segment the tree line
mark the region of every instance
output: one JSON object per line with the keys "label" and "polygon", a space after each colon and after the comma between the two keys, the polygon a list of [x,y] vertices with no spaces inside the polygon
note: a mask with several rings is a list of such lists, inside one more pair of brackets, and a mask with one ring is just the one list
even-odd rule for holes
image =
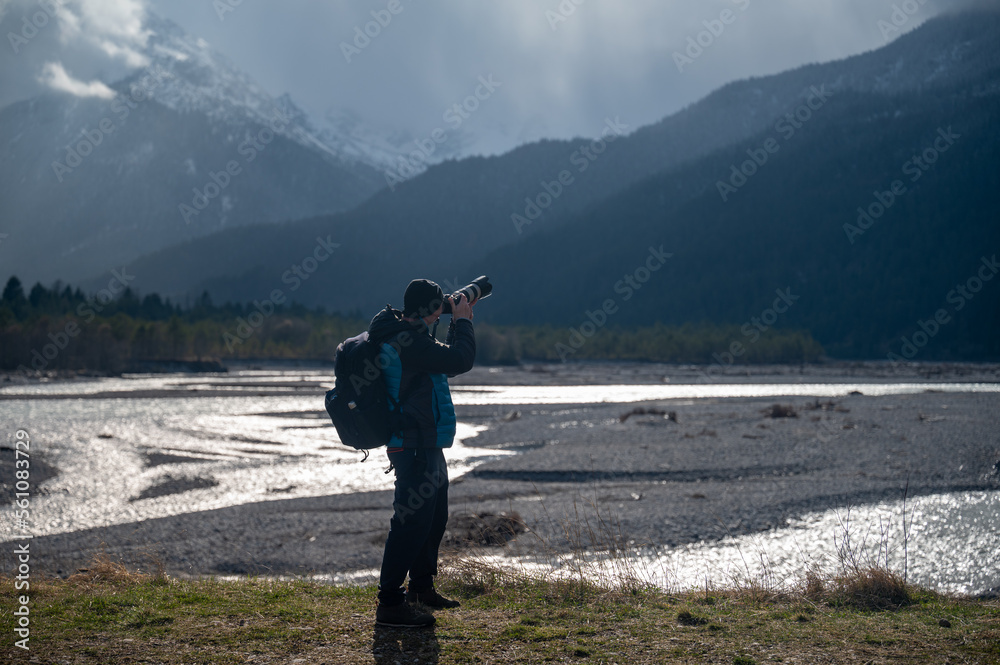
{"label": "tree line", "polygon": [[[252,304],[214,304],[207,292],[185,306],[154,293],[142,297],[126,286],[114,297],[91,296],[58,281],[49,288],[36,283],[27,294],[18,277],[10,277],[0,299],[0,370],[30,372],[61,371],[91,371],[112,374],[131,371],[146,371],[169,364],[185,363],[206,368],[236,360],[290,359],[331,361],[339,342],[364,330],[369,322],[358,313],[344,314],[296,304],[279,305],[264,312]],[[739,327],[687,324],[680,326],[657,325],[637,328],[570,329],[548,325],[498,326],[477,324],[477,362],[484,364],[515,364],[526,361],[629,360],[709,364],[814,362],[822,357],[823,349],[807,331],[770,330],[754,343],[742,348],[738,358],[729,353],[733,342],[741,339]]]}

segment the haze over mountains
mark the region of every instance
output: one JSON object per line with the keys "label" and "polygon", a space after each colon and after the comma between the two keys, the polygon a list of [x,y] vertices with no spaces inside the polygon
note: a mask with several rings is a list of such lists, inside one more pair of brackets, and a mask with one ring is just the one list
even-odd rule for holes
{"label": "haze over mountains", "polygon": [[364,143],[348,132],[338,134],[331,126],[316,130],[288,97],[273,98],[206,43],[183,32],[176,24],[150,14],[145,25],[151,34],[143,54],[151,64],[110,87],[119,95],[115,99],[88,98],[54,92],[0,109],[0,143],[6,147],[0,165],[0,198],[3,202],[4,228],[19,251],[4,256],[4,272],[18,274],[26,281],[62,279],[76,281],[106,272],[143,254],[228,227],[279,221],[353,208],[386,184],[378,169],[394,156],[378,145]]}
{"label": "haze over mountains", "polygon": [[[742,325],[760,317],[783,291],[791,304],[771,325],[809,329],[833,354],[884,358],[940,309],[948,314],[921,357],[1000,356],[1000,281],[982,283],[973,297],[948,297],[1000,249],[997,118],[1000,114],[1000,21],[994,12],[942,16],[875,52],[731,84],[651,127],[632,127],[626,115],[594,119],[593,136],[573,141],[540,141],[498,157],[449,160],[390,190],[378,168],[393,156],[368,144],[353,151],[319,135],[286,99],[273,101],[184,35],[158,30],[189,50],[189,60],[159,54],[174,77],[81,165],[56,189],[50,163],[80,126],[94,126],[108,105],[47,96],[0,111],[0,140],[15,148],[2,167],[5,208],[13,213],[11,229],[46,229],[10,269],[28,280],[90,277],[94,288],[108,270],[127,260],[138,290],[185,298],[208,291],[216,302],[265,300],[276,288],[298,302],[367,315],[386,302],[400,303],[402,288],[414,276],[428,276],[451,289],[484,272],[494,278],[497,293],[476,312],[481,321],[579,326],[609,298],[617,306],[607,325],[701,322]],[[243,160],[237,148],[280,111],[291,123],[188,224],[177,210],[229,160]],[[659,247],[672,256],[651,274],[636,273]],[[306,263],[321,244],[330,259]],[[858,225],[859,209],[878,211],[882,212]],[[40,259],[59,245],[60,261]],[[628,286],[625,276],[649,278]],[[65,126],[58,141],[48,133]]]}

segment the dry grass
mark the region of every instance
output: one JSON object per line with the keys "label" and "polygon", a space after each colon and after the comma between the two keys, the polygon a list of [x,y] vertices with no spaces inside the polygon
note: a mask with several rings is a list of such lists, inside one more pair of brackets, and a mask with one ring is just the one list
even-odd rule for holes
{"label": "dry grass", "polygon": [[912,599],[909,589],[902,576],[895,572],[884,568],[868,568],[851,572],[847,575],[835,577],[832,593],[830,597],[831,602],[847,604],[861,609],[876,610],[895,610],[910,604]]}
{"label": "dry grass", "polygon": [[[880,523],[877,542],[869,543],[870,529],[859,540],[847,514],[838,548],[840,571],[834,574],[808,569],[795,589],[778,582],[761,552],[762,573],[752,574],[749,565],[724,588],[680,591],[657,588],[636,563],[641,551],[627,538],[620,519],[595,501],[575,507],[573,518],[560,524],[572,551],[547,545],[534,529],[520,537],[537,538],[543,553],[537,562],[496,556],[496,549],[463,550],[444,559],[438,587],[463,602],[459,611],[438,612],[438,625],[433,631],[399,631],[374,628],[374,587],[332,587],[316,583],[249,579],[242,582],[178,581],[167,578],[154,559],[150,571],[133,570],[103,554],[67,580],[32,581],[33,655],[44,654],[46,662],[91,663],[144,662],[159,663],[329,662],[337,665],[415,663],[534,663],[567,662],[624,663],[698,662],[743,665],[768,662],[886,663],[890,662],[1000,664],[1000,603],[947,597],[912,587],[890,565],[889,527]],[[0,579],[0,617],[8,620],[14,597],[13,579]],[[2,635],[0,650],[13,641]]]}
{"label": "dry grass", "polygon": [[122,562],[114,560],[104,551],[94,555],[87,567],[78,569],[76,573],[67,578],[67,582],[75,584],[106,584],[131,585],[147,583],[165,584],[167,580],[162,562],[158,558],[150,557],[152,566],[155,572],[149,573],[138,570],[129,570]]}
{"label": "dry grass", "polygon": [[[1000,603],[956,599],[913,589],[910,603],[887,613],[835,601],[839,581],[812,579],[801,593],[766,594],[736,589],[671,593],[658,589],[609,588],[581,578],[547,580],[470,559],[454,560],[440,580],[442,591],[463,601],[461,609],[439,612],[435,630],[407,631],[374,627],[374,587],[337,587],[316,583],[251,579],[238,582],[177,581],[130,569],[102,555],[71,580],[32,580],[32,652],[14,650],[10,630],[0,636],[0,652],[13,655],[3,662],[134,663],[160,664],[275,662],[334,663],[338,665],[391,665],[395,663],[485,664],[579,662],[634,664],[681,662],[740,664],[773,662],[876,663],[997,663],[1000,658]],[[0,618],[8,622],[15,595],[14,579],[0,579]]]}
{"label": "dry grass", "polygon": [[885,568],[856,569],[839,575],[825,577],[813,571],[808,572],[795,592],[803,598],[814,603],[823,603],[833,607],[842,606],[871,611],[888,611],[901,609],[913,603],[915,595],[921,591],[906,583],[899,573]]}
{"label": "dry grass", "polygon": [[[11,633],[0,635],[0,652],[13,655],[6,662],[109,663],[190,663],[311,662],[344,665],[391,665],[395,663],[431,663],[484,664],[578,662],[633,664],[676,662],[739,664],[774,662],[877,663],[997,663],[1000,658],[1000,603],[957,599],[909,588],[909,603],[886,606],[870,599],[892,597],[882,586],[894,580],[872,575],[865,579],[827,578],[808,573],[801,589],[776,591],[770,581],[743,580],[742,586],[680,593],[616,583],[613,577],[568,576],[552,579],[466,557],[451,560],[438,581],[442,591],[463,601],[461,609],[439,612],[435,630],[407,631],[374,627],[374,587],[335,587],[319,583],[250,579],[238,582],[180,581],[132,570],[102,554],[70,580],[32,580],[32,652],[13,650]],[[0,579],[0,619],[9,620],[15,592],[13,579]]]}

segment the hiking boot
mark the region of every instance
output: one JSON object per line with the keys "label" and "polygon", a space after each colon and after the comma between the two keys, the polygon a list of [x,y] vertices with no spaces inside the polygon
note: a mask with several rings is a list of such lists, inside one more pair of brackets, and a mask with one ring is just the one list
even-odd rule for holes
{"label": "hiking boot", "polygon": [[415,609],[407,601],[395,606],[386,606],[380,603],[376,611],[376,624],[389,627],[410,628],[428,627],[434,625],[435,619],[432,615]]}
{"label": "hiking boot", "polygon": [[415,592],[409,590],[405,592],[406,600],[410,603],[419,603],[431,608],[438,609],[449,609],[459,607],[460,603],[454,600],[448,599],[440,595],[434,588],[423,592]]}

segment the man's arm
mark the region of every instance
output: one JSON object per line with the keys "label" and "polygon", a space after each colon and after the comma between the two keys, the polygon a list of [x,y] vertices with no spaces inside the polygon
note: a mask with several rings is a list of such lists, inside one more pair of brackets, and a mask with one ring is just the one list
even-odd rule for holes
{"label": "man's arm", "polygon": [[424,335],[417,335],[412,345],[402,350],[403,360],[407,367],[418,372],[441,373],[453,376],[467,372],[473,367],[476,353],[475,335],[472,320],[465,318],[460,318],[452,322],[454,327],[449,329],[448,346]]}

